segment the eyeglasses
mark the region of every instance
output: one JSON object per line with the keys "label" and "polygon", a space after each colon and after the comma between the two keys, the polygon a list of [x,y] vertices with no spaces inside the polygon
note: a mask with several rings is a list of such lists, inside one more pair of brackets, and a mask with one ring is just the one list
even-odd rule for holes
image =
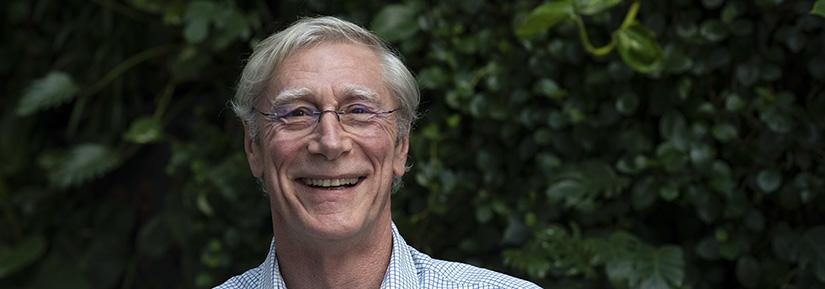
{"label": "eyeglasses", "polygon": [[328,112],[334,114],[344,130],[350,133],[361,136],[373,136],[380,132],[381,128],[376,124],[394,112],[398,111],[398,108],[387,111],[379,111],[364,105],[350,105],[340,111],[334,110],[319,110],[313,107],[303,106],[294,107],[286,106],[273,108],[270,112],[259,112],[265,119],[277,125],[279,130],[293,136],[304,135],[309,134],[320,121],[321,117]]}

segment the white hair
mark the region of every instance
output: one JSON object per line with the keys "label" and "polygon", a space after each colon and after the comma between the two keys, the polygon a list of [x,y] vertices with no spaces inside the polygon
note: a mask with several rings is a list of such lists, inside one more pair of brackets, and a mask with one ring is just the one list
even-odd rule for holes
{"label": "white hair", "polygon": [[386,86],[399,105],[397,121],[398,140],[409,133],[412,124],[416,118],[416,111],[421,97],[413,75],[394,52],[379,38],[371,32],[352,23],[333,17],[326,16],[300,19],[289,27],[268,37],[257,44],[245,67],[237,84],[237,88],[231,106],[235,113],[242,121],[251,139],[257,143],[259,131],[256,115],[255,105],[264,93],[277,68],[286,58],[300,49],[328,42],[349,42],[367,46],[379,56],[382,68],[382,77]]}

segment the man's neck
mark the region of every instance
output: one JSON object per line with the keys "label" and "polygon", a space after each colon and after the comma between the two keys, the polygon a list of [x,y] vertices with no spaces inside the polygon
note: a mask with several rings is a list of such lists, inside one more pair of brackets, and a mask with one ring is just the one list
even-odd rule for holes
{"label": "man's neck", "polygon": [[333,242],[329,243],[309,242],[305,240],[295,240],[284,234],[276,234],[276,252],[281,274],[289,289],[320,288],[379,288],[390,260],[392,245],[392,235],[391,222],[384,224],[376,224],[374,231],[358,239]]}

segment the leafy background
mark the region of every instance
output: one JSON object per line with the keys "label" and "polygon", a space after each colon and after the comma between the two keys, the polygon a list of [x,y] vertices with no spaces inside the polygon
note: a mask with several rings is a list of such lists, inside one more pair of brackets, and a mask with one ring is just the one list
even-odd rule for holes
{"label": "leafy background", "polygon": [[146,0],[38,1],[4,0],[0,71],[4,79],[0,128],[0,288],[207,288],[260,263],[271,235],[267,201],[250,177],[241,146],[242,128],[226,105],[251,45],[303,15],[336,15],[374,29],[397,48],[417,77],[423,93],[422,117],[411,137],[413,169],[406,175],[404,188],[393,197],[394,219],[410,244],[439,258],[468,262],[529,279],[546,288],[825,288],[825,149],[825,24],[824,1],[730,0],[619,1],[615,0],[511,1],[491,4],[480,1],[300,1]]}

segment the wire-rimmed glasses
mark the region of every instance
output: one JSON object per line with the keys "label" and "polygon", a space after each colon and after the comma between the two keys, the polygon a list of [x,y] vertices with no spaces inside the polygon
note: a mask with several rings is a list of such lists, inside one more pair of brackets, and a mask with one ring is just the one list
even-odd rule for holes
{"label": "wire-rimmed glasses", "polygon": [[320,121],[325,113],[333,113],[344,130],[350,133],[360,136],[372,136],[381,131],[381,127],[376,125],[378,121],[382,120],[390,114],[399,110],[398,108],[390,110],[384,111],[377,110],[364,105],[351,105],[339,110],[320,110],[314,107],[306,106],[287,106],[275,107],[269,112],[258,111],[266,120],[271,122],[278,126],[278,130],[291,135],[305,135],[310,133]]}

